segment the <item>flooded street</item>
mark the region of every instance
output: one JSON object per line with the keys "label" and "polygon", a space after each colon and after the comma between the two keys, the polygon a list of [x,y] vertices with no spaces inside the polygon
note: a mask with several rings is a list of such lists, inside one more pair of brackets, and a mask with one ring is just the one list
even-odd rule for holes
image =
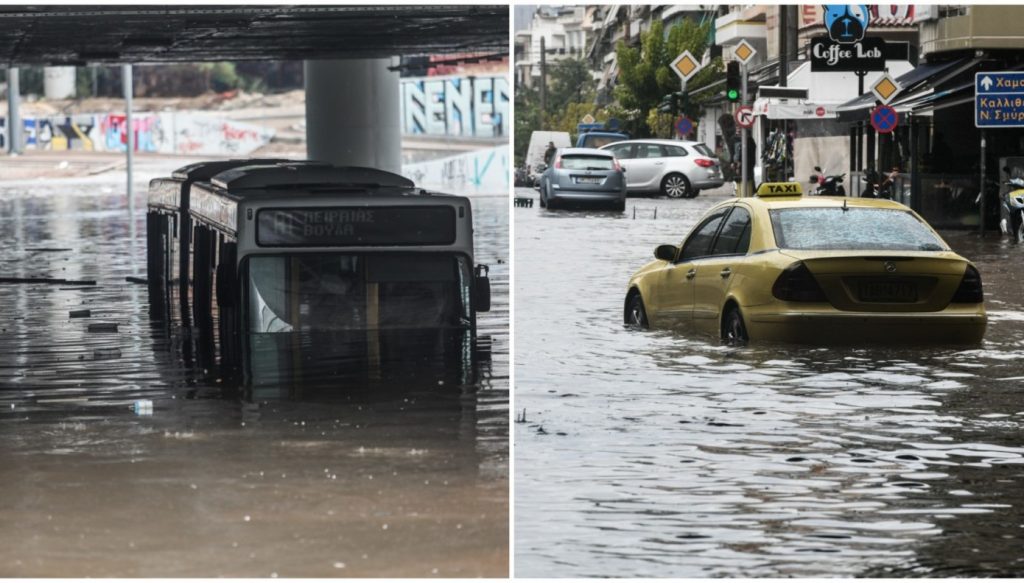
{"label": "flooded street", "polygon": [[[975,232],[942,232],[954,249],[976,263],[984,279],[989,325],[984,344],[976,348],[801,347],[758,344],[740,348],[724,346],[716,339],[667,331],[631,332],[622,327],[625,286],[631,274],[651,259],[656,244],[679,244],[703,212],[726,195],[704,194],[691,200],[629,198],[626,213],[515,208],[516,412],[526,420],[515,425],[515,572],[517,576],[634,577],[947,576],[1024,576],[1024,303],[1024,250],[993,234],[981,240]],[[537,197],[533,189],[517,189],[517,196]]]}
{"label": "flooded street", "polygon": [[[377,577],[502,577],[508,573],[508,196],[474,198],[477,263],[489,264],[494,307],[478,319],[479,333],[493,339],[492,359],[479,365],[478,382],[472,386],[393,387],[387,393],[358,394],[342,386],[308,392],[263,387],[257,397],[228,390],[204,369],[183,364],[181,338],[150,317],[146,285],[125,280],[145,276],[145,181],[136,186],[136,239],[132,245],[123,184],[114,177],[0,184],[0,278],[59,278],[66,283],[0,283],[0,484],[0,575],[11,577]],[[139,399],[153,400],[152,415],[136,415],[131,405]],[[86,309],[89,317],[71,316]]]}

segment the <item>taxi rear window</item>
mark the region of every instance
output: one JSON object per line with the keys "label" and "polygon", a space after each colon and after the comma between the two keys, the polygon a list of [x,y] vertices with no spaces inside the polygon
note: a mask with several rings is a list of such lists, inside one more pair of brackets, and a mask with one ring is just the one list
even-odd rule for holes
{"label": "taxi rear window", "polygon": [[948,247],[915,216],[906,211],[896,209],[818,207],[814,208],[790,208],[769,210],[777,245],[780,249],[808,250],[849,250],[940,251]]}

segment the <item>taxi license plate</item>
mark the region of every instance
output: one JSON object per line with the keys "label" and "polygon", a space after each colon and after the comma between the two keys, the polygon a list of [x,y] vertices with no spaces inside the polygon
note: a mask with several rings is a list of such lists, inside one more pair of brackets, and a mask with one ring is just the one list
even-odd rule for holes
{"label": "taxi license plate", "polygon": [[864,281],[859,283],[857,288],[859,300],[863,302],[890,303],[912,303],[918,300],[917,286],[914,282],[904,281],[882,281]]}
{"label": "taxi license plate", "polygon": [[582,176],[580,177],[576,177],[576,182],[579,184],[600,184],[604,178],[600,177]]}

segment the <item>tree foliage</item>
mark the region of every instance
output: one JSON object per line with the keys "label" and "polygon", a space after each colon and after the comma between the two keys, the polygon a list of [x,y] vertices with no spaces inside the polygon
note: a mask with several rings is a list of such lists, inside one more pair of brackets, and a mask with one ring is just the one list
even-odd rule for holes
{"label": "tree foliage", "polygon": [[[659,128],[650,127],[647,122],[658,117],[650,112],[655,110],[666,95],[680,90],[680,79],[669,65],[678,55],[687,50],[697,59],[702,58],[708,47],[713,20],[709,20],[701,24],[687,18],[672,27],[666,36],[661,21],[653,22],[650,29],[642,35],[640,48],[629,47],[621,40],[616,49],[619,71],[619,81],[614,94],[619,103],[625,110],[633,112],[628,118],[635,124],[632,128],[638,136],[656,133]],[[721,78],[723,70],[721,59],[716,57],[687,82],[686,88],[689,93]],[[702,112],[704,101],[688,97],[682,113],[696,120]]]}

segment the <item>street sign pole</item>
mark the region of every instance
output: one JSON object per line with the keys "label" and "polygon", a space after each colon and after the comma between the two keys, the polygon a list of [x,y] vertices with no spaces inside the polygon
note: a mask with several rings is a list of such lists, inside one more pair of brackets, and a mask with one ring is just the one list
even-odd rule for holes
{"label": "street sign pole", "polygon": [[986,168],[985,164],[986,156],[986,142],[985,129],[980,130],[981,137],[980,181],[979,211],[980,215],[979,228],[980,236],[984,238],[985,232],[985,211],[986,207],[985,178]]}
{"label": "street sign pole", "polygon": [[[745,197],[749,196],[748,183],[753,177],[748,175],[748,155],[751,155],[748,151],[748,129],[744,127],[741,132],[741,162],[742,166],[741,175],[741,191],[740,196]],[[747,81],[748,77],[747,66],[741,63],[741,91],[740,102],[743,106],[747,104]]]}

